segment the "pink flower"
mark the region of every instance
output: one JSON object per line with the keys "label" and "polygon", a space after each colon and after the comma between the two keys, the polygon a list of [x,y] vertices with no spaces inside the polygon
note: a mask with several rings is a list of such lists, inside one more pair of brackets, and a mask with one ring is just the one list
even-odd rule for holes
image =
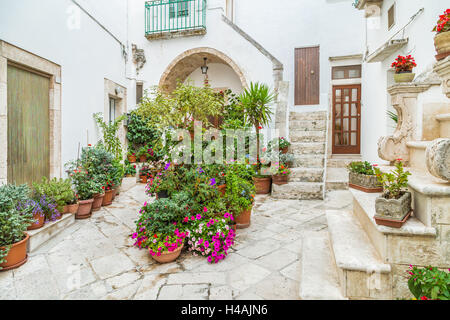
{"label": "pink flower", "polygon": [[203,213],[207,213],[208,211],[207,207],[204,207],[203,211],[205,212]]}

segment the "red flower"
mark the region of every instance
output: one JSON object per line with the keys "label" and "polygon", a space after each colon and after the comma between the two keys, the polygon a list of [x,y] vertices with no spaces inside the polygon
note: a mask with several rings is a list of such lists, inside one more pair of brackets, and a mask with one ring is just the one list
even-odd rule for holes
{"label": "red flower", "polygon": [[154,237],[156,239],[159,237],[155,234]]}

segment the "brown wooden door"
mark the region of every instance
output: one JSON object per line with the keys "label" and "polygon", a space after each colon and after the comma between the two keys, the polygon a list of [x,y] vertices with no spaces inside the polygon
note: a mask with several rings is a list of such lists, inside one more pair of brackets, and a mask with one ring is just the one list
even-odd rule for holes
{"label": "brown wooden door", "polygon": [[361,118],[361,85],[347,85],[345,86],[333,86],[333,93],[333,154],[360,154]]}
{"label": "brown wooden door", "polygon": [[320,104],[320,48],[318,47],[313,47],[299,48],[295,49],[295,105],[315,105]]}
{"label": "brown wooden door", "polygon": [[36,182],[41,180],[43,176],[48,177],[50,169],[49,136],[49,90],[50,82],[48,78],[8,64],[7,77],[8,132],[8,183],[14,183],[19,184]]}

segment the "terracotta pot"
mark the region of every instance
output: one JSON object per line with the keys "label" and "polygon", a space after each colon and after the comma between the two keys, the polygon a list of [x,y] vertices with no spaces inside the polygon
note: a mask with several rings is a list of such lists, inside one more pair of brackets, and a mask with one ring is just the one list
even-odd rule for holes
{"label": "terracotta pot", "polygon": [[394,74],[394,80],[396,83],[400,83],[411,82],[414,80],[415,74],[416,73],[408,72],[404,72],[402,73],[398,73]]}
{"label": "terracotta pot", "polygon": [[75,203],[77,204],[67,205],[66,205],[64,210],[64,214],[76,214],[78,210],[79,204],[80,203]]}
{"label": "terracotta pot", "polygon": [[218,189],[222,196],[225,196],[226,192],[226,184],[218,186]]}
{"label": "terracotta pot", "polygon": [[229,225],[230,227],[234,232],[235,234],[237,231],[237,225],[235,224],[231,224]]}
{"label": "terracotta pot", "polygon": [[147,157],[145,156],[140,156],[140,158],[139,158],[141,163],[145,163],[147,161]]}
{"label": "terracotta pot", "polygon": [[154,260],[155,260],[160,263],[169,263],[174,261],[179,257],[184,246],[184,243],[183,245],[175,250],[176,251],[161,254],[161,256],[152,256]]}
{"label": "terracotta pot", "polygon": [[283,185],[288,183],[288,175],[275,175],[273,176],[272,177],[272,182],[277,185]]}
{"label": "terracotta pot", "polygon": [[148,180],[148,177],[146,176],[140,176],[141,183],[142,183],[146,184]]}
{"label": "terracotta pot", "polygon": [[383,192],[383,188],[382,186],[378,181],[377,177],[374,175],[366,175],[358,173],[350,172],[349,173],[349,187],[368,193],[374,193]]}
{"label": "terracotta pot", "polygon": [[249,227],[251,222],[251,217],[252,207],[246,210],[243,210],[239,216],[235,217],[236,225],[237,229],[244,229]]}
{"label": "terracotta pot", "polygon": [[447,32],[442,32],[437,34],[434,39],[436,51],[437,52],[436,59],[439,61],[444,59],[448,56],[450,55],[450,31],[445,31]]}
{"label": "terracotta pot", "polygon": [[266,194],[270,193],[271,185],[271,177],[269,176],[270,177],[261,178],[253,177],[253,179],[256,189],[256,193],[259,194]]}
{"label": "terracotta pot", "polygon": [[108,206],[112,204],[113,190],[109,190],[105,192],[105,195],[103,199],[102,206]]}
{"label": "terracotta pot", "polygon": [[131,163],[136,163],[137,158],[136,157],[135,155],[130,155],[132,156],[128,156],[128,161]]}
{"label": "terracotta pot", "polygon": [[280,150],[282,154],[287,154],[289,149],[289,147],[285,147]]}
{"label": "terracotta pot", "polygon": [[33,215],[33,218],[35,222],[27,228],[28,231],[35,230],[42,228],[45,222],[45,216],[43,213],[42,215],[38,213]]}
{"label": "terracotta pot", "polygon": [[105,193],[102,194],[94,195],[94,200],[92,206],[92,212],[95,212],[100,210],[102,206],[104,195],[105,197]]}
{"label": "terracotta pot", "polygon": [[117,195],[118,190],[118,186],[117,188],[115,188],[111,191],[113,191],[112,196],[112,201],[114,201]]}
{"label": "terracotta pot", "polygon": [[[26,236],[24,239],[17,243],[13,244],[8,254],[5,258],[6,262],[1,264],[0,263],[1,271],[4,271],[14,269],[19,267],[27,262],[27,246],[29,238],[29,234],[25,234]],[[0,249],[4,249],[4,247],[0,247]]]}
{"label": "terracotta pot", "polygon": [[77,212],[75,216],[75,218],[79,220],[84,219],[86,219],[90,217],[92,213],[92,205],[94,201],[94,199],[91,199],[87,200],[79,201],[79,207]]}

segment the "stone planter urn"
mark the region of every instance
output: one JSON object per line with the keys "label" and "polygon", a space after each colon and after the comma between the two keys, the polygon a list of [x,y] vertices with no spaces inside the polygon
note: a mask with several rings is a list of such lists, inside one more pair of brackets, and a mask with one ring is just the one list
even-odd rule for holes
{"label": "stone planter urn", "polygon": [[411,82],[413,81],[415,77],[415,73],[409,72],[404,72],[400,73],[395,73],[394,76],[394,80],[396,83]]}
{"label": "stone planter urn", "polygon": [[450,55],[450,31],[446,31],[448,32],[442,32],[437,34],[434,39],[435,46],[437,54],[436,56],[436,60],[439,61],[444,59],[448,56]]}
{"label": "stone planter urn", "polygon": [[384,191],[382,186],[378,181],[376,176],[374,175],[367,175],[358,173],[350,172],[349,173],[349,187],[363,191],[369,193],[375,193]]}
{"label": "stone planter urn", "polygon": [[377,224],[391,227],[400,228],[406,221],[412,213],[411,203],[412,201],[412,197],[411,193],[407,191],[402,194],[400,198],[396,199],[387,199],[383,196],[378,197],[375,202],[375,206],[376,212],[375,219]]}

